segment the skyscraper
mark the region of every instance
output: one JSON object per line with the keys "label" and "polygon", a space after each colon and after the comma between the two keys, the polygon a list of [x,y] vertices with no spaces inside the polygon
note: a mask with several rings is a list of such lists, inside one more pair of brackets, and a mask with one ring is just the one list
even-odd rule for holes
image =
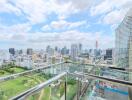
{"label": "skyscraper", "polygon": [[59,47],[55,46],[55,51],[58,52],[58,48]]}
{"label": "skyscraper", "polygon": [[15,49],[13,48],[9,48],[9,53],[13,55],[15,55]]}
{"label": "skyscraper", "polygon": [[104,60],[108,59],[112,59],[113,52],[112,54],[113,50],[114,49],[108,49],[107,48],[106,53],[104,57]]}
{"label": "skyscraper", "polygon": [[[116,46],[115,50],[116,56],[116,63],[117,67],[123,67],[123,68],[127,67],[131,68],[132,66],[132,62],[131,64],[132,60],[132,50],[131,52],[132,48],[132,38],[131,40],[132,34],[132,8],[131,8],[126,15],[122,22],[118,27],[116,30],[116,44],[115,42]],[[132,100],[132,90],[130,87],[129,89],[129,94],[130,100]],[[128,80],[131,81],[132,81],[131,75],[132,76],[129,72],[129,75]]]}
{"label": "skyscraper", "polygon": [[27,55],[32,55],[33,53],[33,49],[32,48],[28,48],[27,51]]}
{"label": "skyscraper", "polygon": [[76,60],[76,58],[78,55],[78,45],[76,44],[72,44],[71,47],[71,58],[72,60]]}
{"label": "skyscraper", "polygon": [[69,52],[67,48],[66,47],[66,46],[61,49],[61,54],[64,55],[68,54]]}
{"label": "skyscraper", "polygon": [[82,52],[82,44],[80,43],[78,48],[79,50],[79,54],[83,53]]}
{"label": "skyscraper", "polygon": [[54,54],[54,49],[52,48],[48,45],[46,48],[46,53],[47,51],[48,56],[53,56]]}
{"label": "skyscraper", "polygon": [[96,39],[95,48],[98,49],[98,41]]}
{"label": "skyscraper", "polygon": [[122,22],[118,27],[116,30],[116,41],[115,45],[116,45],[115,51],[116,55],[116,65],[119,67],[129,67],[128,57],[128,53],[129,41],[130,36],[132,36],[132,9],[130,9],[130,10],[127,14]]}

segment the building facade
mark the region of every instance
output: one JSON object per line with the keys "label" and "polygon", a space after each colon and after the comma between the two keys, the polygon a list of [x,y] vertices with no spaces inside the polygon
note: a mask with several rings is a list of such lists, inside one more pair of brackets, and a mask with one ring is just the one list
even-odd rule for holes
{"label": "building facade", "polygon": [[9,53],[13,55],[15,55],[15,49],[13,48],[9,48]]}
{"label": "building facade", "polygon": [[27,55],[32,55],[33,53],[33,49],[32,48],[28,48],[27,51]]}
{"label": "building facade", "polygon": [[[132,8],[131,8],[126,15],[124,19],[121,24],[120,24],[116,30],[116,49],[115,47],[116,53],[116,63],[117,67],[128,68],[132,68]],[[129,94],[130,100],[132,100],[132,88],[129,88]],[[132,82],[132,74],[130,73],[129,72],[128,79],[128,80]]]}
{"label": "building facade", "polygon": [[79,52],[78,47],[78,45],[76,44],[72,44],[71,47],[71,58],[74,62],[75,61],[78,55],[78,50]]}
{"label": "building facade", "polygon": [[123,67],[121,68],[129,67],[128,51],[129,45],[129,39],[131,35],[132,37],[132,9],[130,9],[130,10],[126,15],[124,19],[121,23],[116,30],[116,44],[115,42],[116,48],[115,47],[116,56],[115,54],[116,58],[116,63],[117,67]]}
{"label": "building facade", "polygon": [[108,59],[112,59],[113,51],[113,49],[106,49],[106,53],[104,57],[104,60]]}

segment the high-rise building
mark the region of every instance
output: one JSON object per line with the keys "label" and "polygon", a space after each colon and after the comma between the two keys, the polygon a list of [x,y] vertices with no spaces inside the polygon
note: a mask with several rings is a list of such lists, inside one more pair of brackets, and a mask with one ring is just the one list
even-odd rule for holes
{"label": "high-rise building", "polygon": [[33,49],[32,48],[28,48],[27,51],[27,55],[32,55],[33,53]]}
{"label": "high-rise building", "polygon": [[101,52],[98,48],[98,43],[97,39],[95,43],[94,56],[96,57],[100,56]]}
{"label": "high-rise building", "polygon": [[[132,50],[131,52],[132,48],[132,41],[131,43],[132,38],[131,40],[132,34],[132,7],[128,12],[123,20],[116,30],[116,46],[115,50],[116,56],[115,54],[116,58],[115,57],[117,67],[123,67],[123,68],[127,67],[132,68],[132,62],[131,64],[132,60],[132,57],[131,59],[132,55]],[[129,88],[129,94],[130,100],[132,100],[132,88]],[[132,76],[129,72],[129,75],[128,80],[131,81],[132,81],[131,75]]]}
{"label": "high-rise building", "polygon": [[19,50],[19,54],[22,54],[23,52],[23,50]]}
{"label": "high-rise building", "polygon": [[48,53],[51,47],[48,45],[46,48],[46,52]]}
{"label": "high-rise building", "polygon": [[53,56],[54,54],[54,49],[52,48],[48,45],[46,48],[46,53],[47,51],[48,56]]}
{"label": "high-rise building", "polygon": [[96,39],[95,48],[98,49],[98,41]]}
{"label": "high-rise building", "polygon": [[108,49],[107,48],[106,53],[104,57],[104,60],[108,59],[112,59],[113,51],[113,49]]}
{"label": "high-rise building", "polygon": [[78,55],[78,45],[76,44],[72,44],[71,47],[71,58],[72,60],[76,60],[76,58]]}
{"label": "high-rise building", "polygon": [[9,48],[9,53],[13,55],[15,55],[15,49],[13,48]]}
{"label": "high-rise building", "polygon": [[82,44],[80,43],[78,49],[80,51],[78,51],[80,55],[82,52]]}
{"label": "high-rise building", "polygon": [[132,37],[132,8],[127,14],[124,19],[121,23],[116,30],[116,44],[115,42],[116,46],[115,50],[116,56],[115,54],[116,58],[116,65],[119,67],[129,67],[128,62],[129,64],[128,59],[128,53],[129,39],[131,35]]}
{"label": "high-rise building", "polygon": [[61,49],[61,54],[64,55],[68,54],[69,52],[69,51],[66,47],[66,46]]}
{"label": "high-rise building", "polygon": [[55,50],[57,53],[58,51],[58,47],[56,45]]}

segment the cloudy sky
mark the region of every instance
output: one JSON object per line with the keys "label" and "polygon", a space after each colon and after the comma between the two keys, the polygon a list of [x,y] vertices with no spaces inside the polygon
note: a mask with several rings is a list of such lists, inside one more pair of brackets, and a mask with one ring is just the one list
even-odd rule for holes
{"label": "cloudy sky", "polygon": [[68,46],[72,43],[81,43],[85,46],[83,47],[93,48],[95,45],[95,41],[98,40],[100,49],[101,48],[109,48],[114,47],[115,32],[114,31],[117,26],[121,22],[129,8],[130,8],[132,4],[132,0],[0,0],[0,47],[1,49],[6,48],[6,49],[10,47],[19,48],[25,48],[30,47],[35,48],[39,48],[43,49],[47,45],[56,45],[61,47],[65,45]]}

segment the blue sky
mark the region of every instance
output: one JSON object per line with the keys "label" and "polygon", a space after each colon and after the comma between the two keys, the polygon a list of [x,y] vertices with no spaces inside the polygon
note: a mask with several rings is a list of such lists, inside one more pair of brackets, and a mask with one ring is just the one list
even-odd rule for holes
{"label": "blue sky", "polygon": [[30,47],[39,49],[43,49],[48,45],[63,47],[64,45],[69,46],[73,43],[81,43],[87,48],[94,48],[96,39],[98,41],[100,49],[101,48],[110,48],[114,47],[115,35],[115,29],[122,20],[129,9],[132,3],[132,1],[130,0],[36,0],[1,0],[0,3],[0,45],[1,49],[6,49],[11,47],[18,48],[26,48]]}

